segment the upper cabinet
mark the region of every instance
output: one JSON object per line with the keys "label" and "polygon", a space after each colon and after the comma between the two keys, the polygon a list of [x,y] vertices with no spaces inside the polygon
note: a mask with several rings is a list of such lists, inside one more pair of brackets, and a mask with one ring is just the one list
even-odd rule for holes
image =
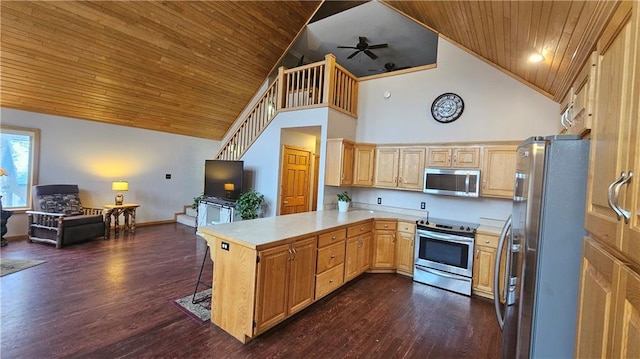
{"label": "upper cabinet", "polygon": [[353,142],[340,138],[333,139],[327,139],[326,163],[325,170],[325,185],[337,186],[353,184],[354,167],[354,151],[355,147]]}
{"label": "upper cabinet", "polygon": [[357,186],[373,186],[374,181],[375,151],[375,145],[367,144],[360,144],[356,143],[354,151],[354,167],[353,184]]}
{"label": "upper cabinet", "polygon": [[418,146],[409,146],[407,147],[380,147],[376,148],[376,160],[374,182],[375,187],[397,188],[401,189],[418,190],[422,190],[424,171],[426,148]]}
{"label": "upper cabinet", "polygon": [[428,147],[427,167],[450,168],[480,168],[480,146],[468,146],[458,147],[452,146],[450,147]]}
{"label": "upper cabinet", "polygon": [[598,59],[598,55],[595,50],[585,64],[561,103],[561,111],[560,120],[563,128],[562,133],[569,134],[577,134],[583,136],[587,135],[591,129],[594,110],[596,74],[596,70]]}
{"label": "upper cabinet", "polygon": [[499,146],[487,146],[483,148],[483,163],[481,175],[482,186],[480,195],[484,197],[513,198],[517,151],[517,145],[501,145]]}

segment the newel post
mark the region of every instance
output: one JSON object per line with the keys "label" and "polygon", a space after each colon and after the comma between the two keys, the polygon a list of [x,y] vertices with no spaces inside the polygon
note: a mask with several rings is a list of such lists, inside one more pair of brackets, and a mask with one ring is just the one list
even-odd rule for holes
{"label": "newel post", "polygon": [[334,103],[335,89],[335,75],[334,77],[335,69],[335,56],[332,54],[325,54],[325,70],[324,77],[325,79],[323,92],[324,94],[322,103],[325,104],[331,105]]}
{"label": "newel post", "polygon": [[286,87],[285,80],[285,68],[286,67],[282,66],[278,68],[277,82],[276,89],[276,112],[282,109],[284,104],[285,94],[284,92]]}

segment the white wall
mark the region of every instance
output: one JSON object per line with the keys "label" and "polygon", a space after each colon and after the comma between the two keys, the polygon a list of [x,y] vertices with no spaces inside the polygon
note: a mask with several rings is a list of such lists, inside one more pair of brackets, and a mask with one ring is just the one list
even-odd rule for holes
{"label": "white wall", "polygon": [[[359,83],[359,115],[355,137],[358,142],[403,144],[418,143],[476,141],[520,140],[535,135],[546,135],[559,133],[559,105],[546,97],[441,38],[439,42],[437,68],[405,74],[364,81]],[[477,221],[479,217],[506,219],[511,209],[511,202],[507,200],[480,198],[475,199],[430,195],[417,192],[360,188],[353,188],[353,201],[373,205],[377,203],[377,198],[382,197],[382,206],[420,210],[420,202],[424,201],[431,216],[450,218],[468,221]],[[431,104],[436,97],[445,92],[454,92],[461,96],[466,104],[461,117],[453,123],[441,124],[432,119],[430,112]],[[390,91],[391,97],[387,99],[383,98],[384,91]]]}
{"label": "white wall", "polygon": [[[115,180],[125,180],[129,182],[129,191],[124,192],[125,202],[141,204],[136,214],[137,223],[173,220],[175,213],[182,213],[184,205],[190,205],[195,197],[203,192],[204,161],[213,157],[220,147],[220,142],[198,138],[100,123],[96,122],[2,108],[0,112],[3,124],[41,129],[39,177],[39,184],[69,183],[79,185],[84,206],[90,207],[113,203],[115,194],[111,189],[111,182]],[[26,215],[16,215],[9,219],[7,236],[25,235],[27,230]],[[171,179],[165,179],[165,174],[171,174]]]}

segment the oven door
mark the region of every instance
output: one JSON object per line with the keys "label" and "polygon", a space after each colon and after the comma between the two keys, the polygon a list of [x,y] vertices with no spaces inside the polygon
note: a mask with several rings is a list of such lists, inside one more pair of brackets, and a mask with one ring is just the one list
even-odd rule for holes
{"label": "oven door", "polygon": [[453,234],[443,233],[426,230],[417,230],[416,234],[415,265],[435,269],[468,277],[472,277],[473,254],[474,248],[474,238],[465,237]]}

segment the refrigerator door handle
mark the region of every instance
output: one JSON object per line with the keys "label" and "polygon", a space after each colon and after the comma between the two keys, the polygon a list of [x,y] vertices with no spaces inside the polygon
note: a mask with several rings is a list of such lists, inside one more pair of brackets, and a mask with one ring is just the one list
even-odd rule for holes
{"label": "refrigerator door handle", "polygon": [[[631,212],[620,207],[619,203],[619,196],[621,187],[629,182],[633,176],[633,172],[629,171],[628,175],[619,182],[613,189],[613,199],[612,201],[615,206],[622,217],[624,217],[625,223],[628,224],[631,216]],[[620,219],[620,216],[617,217]]]}
{"label": "refrigerator door handle", "polygon": [[[618,220],[620,220],[623,214],[620,210],[617,205],[618,204],[614,202],[614,188],[619,184],[625,179],[625,172],[623,171],[620,175],[615,181],[611,183],[608,189],[607,199],[609,207],[615,212]],[[618,192],[619,194],[619,189]]]}
{"label": "refrigerator door handle", "polygon": [[[503,287],[503,293],[500,293],[499,276],[501,264],[501,260],[505,242],[511,227],[511,216],[509,216],[501,232],[499,240],[495,262],[494,273],[494,286],[493,290],[494,298],[494,305],[499,326],[502,331],[504,324],[504,317],[500,309],[500,301],[502,294],[506,299],[506,295],[504,292],[509,287],[505,280]],[[508,264],[505,268],[504,278],[507,279],[511,276],[508,272],[509,268]],[[505,258],[508,260],[509,254]]]}

